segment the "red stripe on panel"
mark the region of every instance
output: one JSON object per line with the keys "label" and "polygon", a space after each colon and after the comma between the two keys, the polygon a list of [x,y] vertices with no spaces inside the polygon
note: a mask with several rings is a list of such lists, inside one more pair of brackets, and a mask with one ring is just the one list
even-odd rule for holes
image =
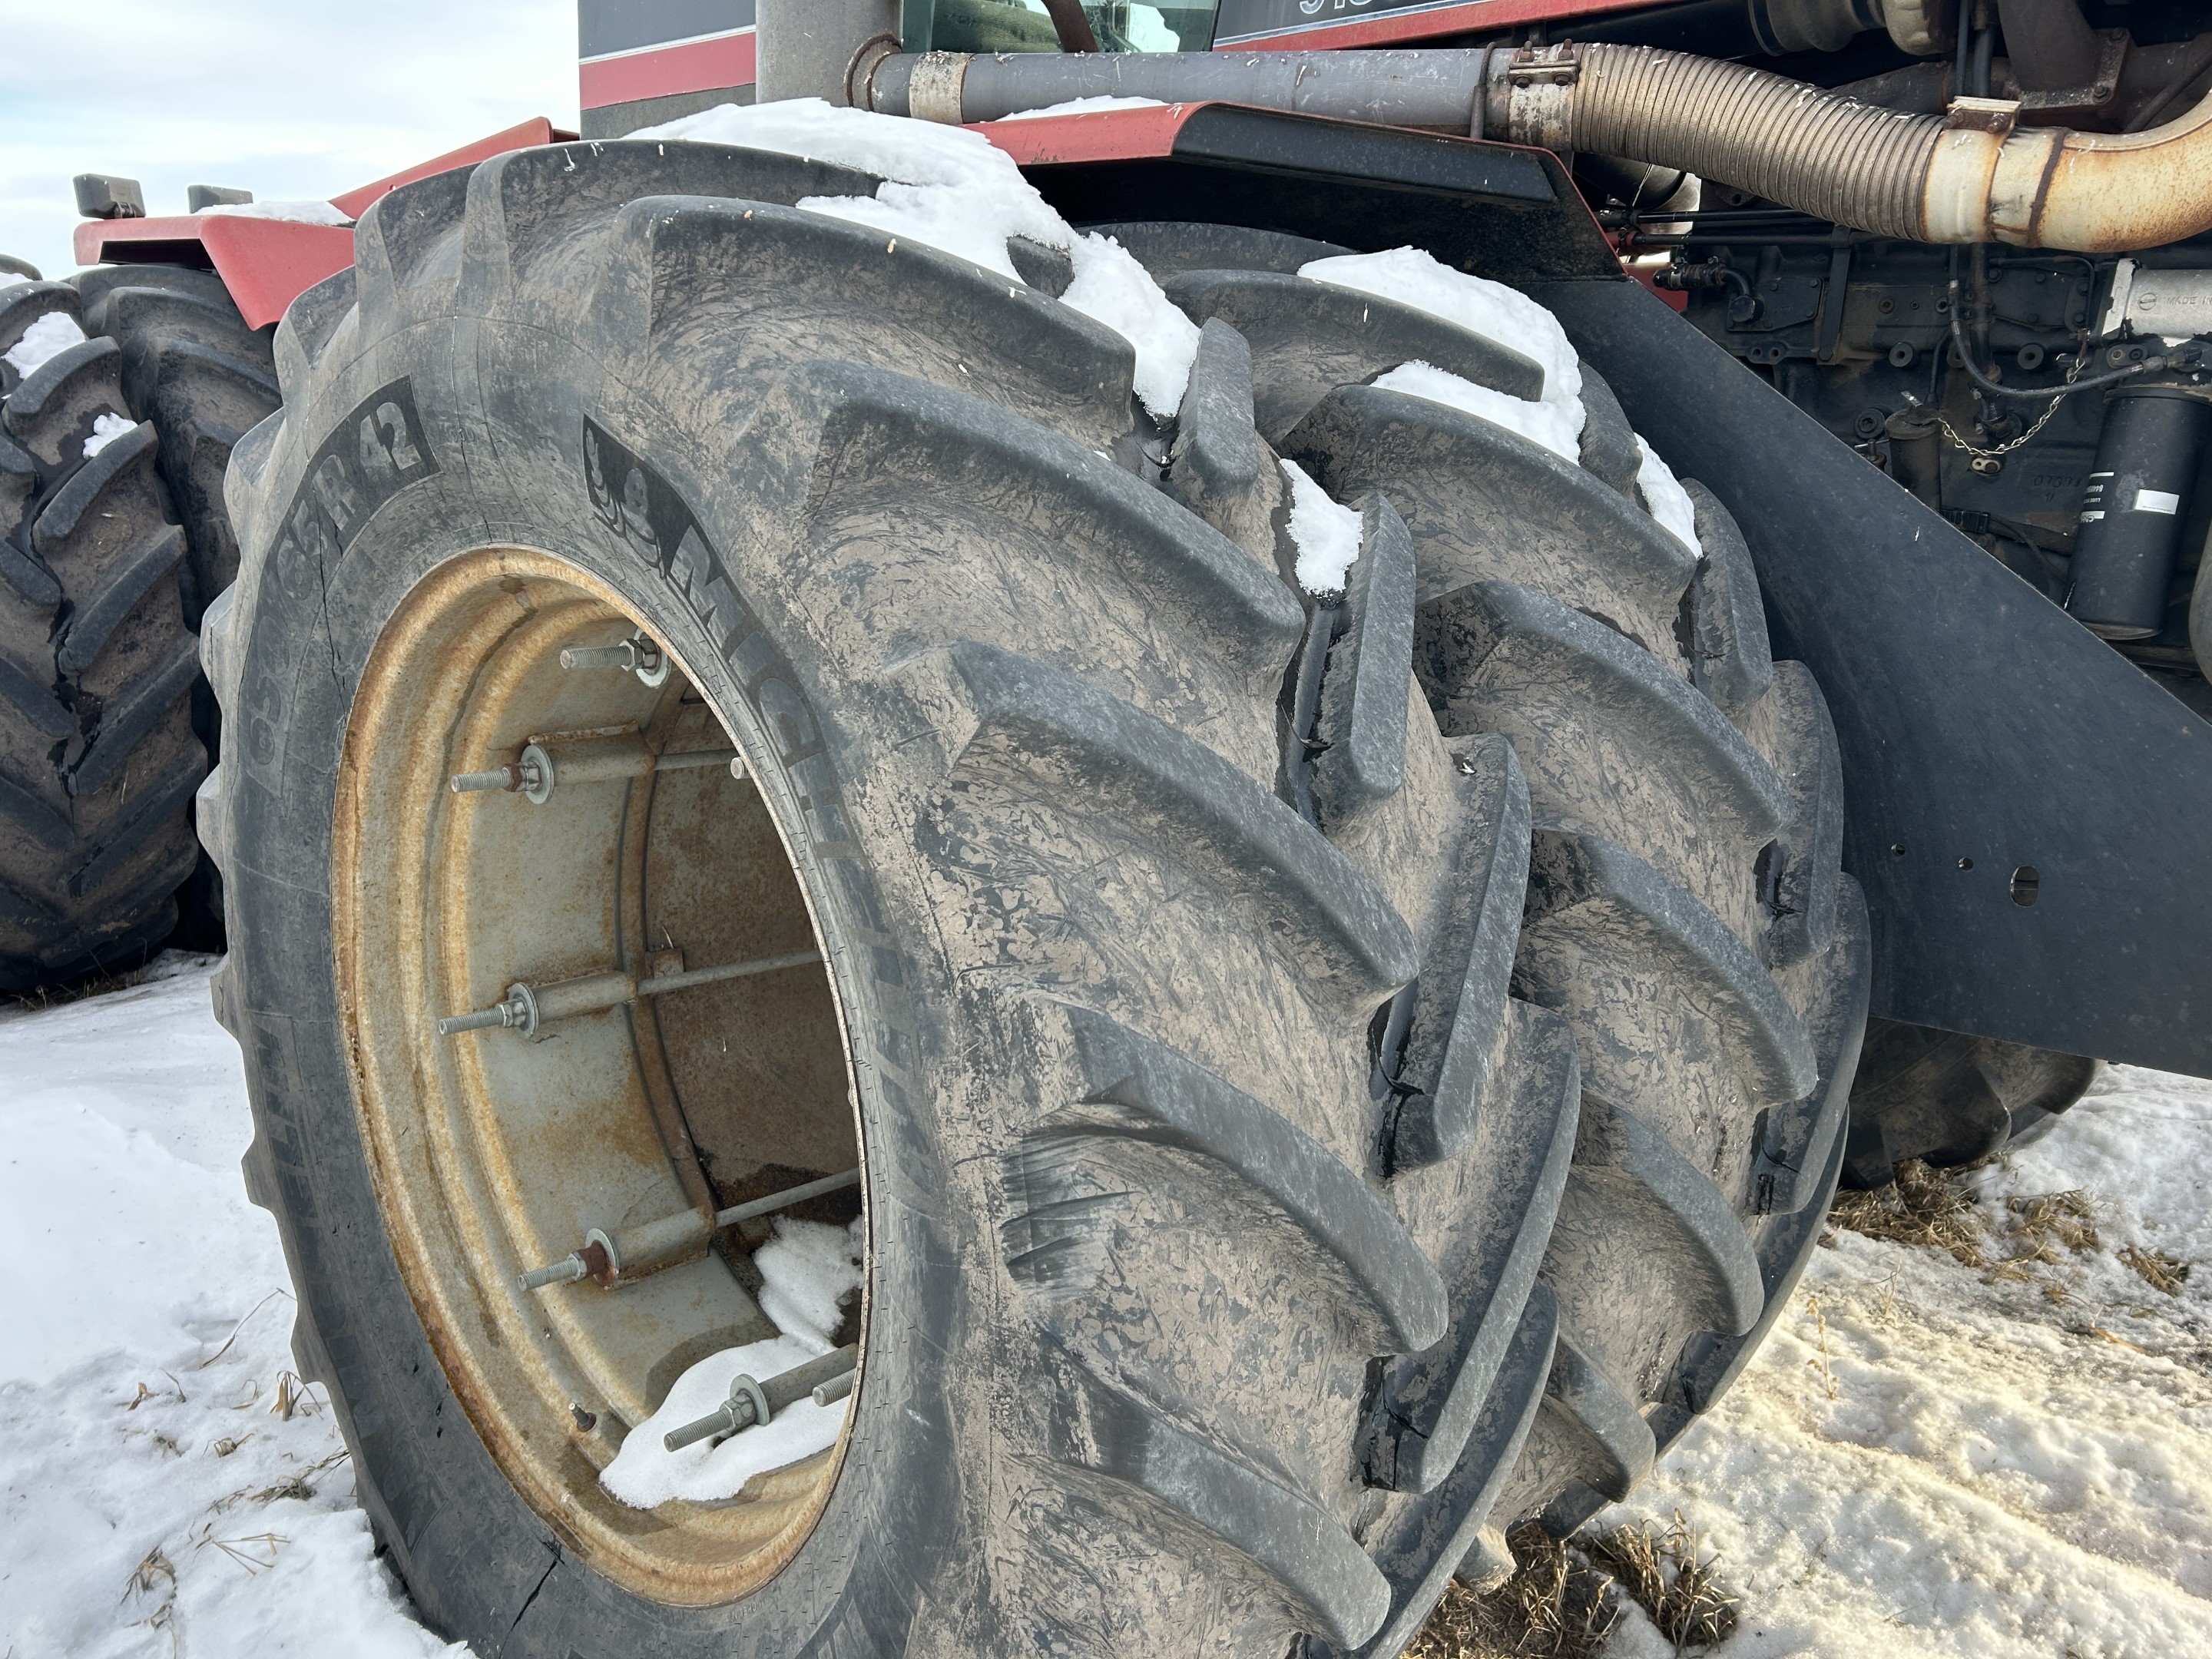
{"label": "red stripe on panel", "polygon": [[682,94],[750,85],[756,81],[756,36],[750,28],[734,33],[585,62],[580,65],[581,106],[586,109]]}

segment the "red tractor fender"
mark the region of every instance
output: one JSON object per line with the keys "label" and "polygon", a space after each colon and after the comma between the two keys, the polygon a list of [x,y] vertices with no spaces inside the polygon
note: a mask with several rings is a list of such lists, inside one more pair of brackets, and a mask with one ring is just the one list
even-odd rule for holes
{"label": "red tractor fender", "polygon": [[[234,214],[204,213],[181,216],[88,221],[76,228],[73,249],[79,264],[167,264],[213,270],[222,278],[249,327],[258,329],[276,323],[301,293],[352,263],[354,237],[351,227],[308,224]],[[331,205],[350,220],[357,219],[374,201],[402,185],[511,151],[573,137],[541,116],[332,198]]]}

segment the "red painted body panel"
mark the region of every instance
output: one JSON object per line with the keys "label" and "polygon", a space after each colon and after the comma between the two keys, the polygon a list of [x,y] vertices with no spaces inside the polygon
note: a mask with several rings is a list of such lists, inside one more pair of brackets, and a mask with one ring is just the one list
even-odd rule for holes
{"label": "red painted body panel", "polygon": [[555,129],[548,119],[538,116],[403,171],[332,198],[332,204],[350,218],[358,219],[374,202],[399,185],[465,166],[470,166],[507,152],[574,137],[574,134]]}
{"label": "red painted body panel", "polygon": [[[349,228],[305,224],[231,214],[204,214],[154,218],[86,221],[74,229],[74,253],[79,263],[168,263],[213,269],[225,283],[249,326],[257,329],[277,321],[299,294],[352,263],[354,234]],[[554,128],[545,118],[537,118],[334,198],[331,204],[349,218],[356,218],[378,199],[399,185],[514,150],[574,137]]]}
{"label": "red painted body panel", "polygon": [[625,102],[752,84],[757,77],[756,33],[749,27],[729,34],[686,41],[661,47],[584,61],[580,66],[580,107],[589,110]]}
{"label": "red painted body panel", "polygon": [[969,125],[969,130],[982,135],[1020,165],[1085,162],[1164,157],[1172,154],[1176,137],[1192,112],[1206,106],[1200,104],[1172,105]]}
{"label": "red painted body panel", "polygon": [[210,265],[225,283],[249,327],[258,329],[276,321],[299,293],[353,263],[354,233],[349,228],[312,225],[231,215],[200,215],[156,218],[88,221],[75,228],[75,253],[80,263],[178,263]]}

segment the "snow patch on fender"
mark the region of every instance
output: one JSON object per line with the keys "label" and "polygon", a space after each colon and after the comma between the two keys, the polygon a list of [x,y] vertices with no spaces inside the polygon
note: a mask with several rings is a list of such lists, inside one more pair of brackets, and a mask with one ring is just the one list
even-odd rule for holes
{"label": "snow patch on fender", "polygon": [[999,118],[1006,121],[1020,121],[1147,107],[1166,107],[1163,100],[1146,97],[1099,94],[1066,100],[1044,106],[1016,112]]}
{"label": "snow patch on fender", "polygon": [[659,139],[714,143],[825,161],[876,175],[884,180],[873,197],[812,197],[797,204],[804,210],[859,222],[921,242],[1019,281],[1006,248],[1008,240],[1018,235],[1054,248],[1069,249],[1073,233],[1005,154],[978,133],[961,128],[831,106],[817,97],[750,106],[726,104],[629,135],[628,143]]}
{"label": "snow patch on fender", "polygon": [[1019,283],[1006,243],[1017,236],[1070,253],[1075,277],[1062,301],[1122,335],[1136,349],[1135,387],[1153,417],[1166,421],[1176,411],[1195,351],[1199,330],[1170,303],[1151,275],[1109,237],[1076,234],[1026,179],[1009,155],[969,130],[832,106],[817,98],[750,106],[724,105],[629,135],[629,141],[670,140],[716,143],[827,161],[875,174],[884,180],[872,197],[811,197],[798,202],[799,209],[862,224],[944,251]]}
{"label": "snow patch on fender", "polygon": [[204,216],[223,216],[338,228],[351,227],[355,222],[326,200],[278,200],[212,205],[201,210]]}

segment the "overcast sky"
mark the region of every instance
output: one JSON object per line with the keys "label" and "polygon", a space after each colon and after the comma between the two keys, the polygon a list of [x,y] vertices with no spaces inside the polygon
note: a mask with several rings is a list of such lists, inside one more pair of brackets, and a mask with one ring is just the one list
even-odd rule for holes
{"label": "overcast sky", "polygon": [[32,261],[49,277],[75,270],[69,235],[76,221],[70,178],[80,172],[116,173],[142,181],[149,214],[182,213],[189,183],[251,188],[260,199],[325,198],[535,115],[574,130],[578,106],[574,0],[0,0],[0,250]]}

